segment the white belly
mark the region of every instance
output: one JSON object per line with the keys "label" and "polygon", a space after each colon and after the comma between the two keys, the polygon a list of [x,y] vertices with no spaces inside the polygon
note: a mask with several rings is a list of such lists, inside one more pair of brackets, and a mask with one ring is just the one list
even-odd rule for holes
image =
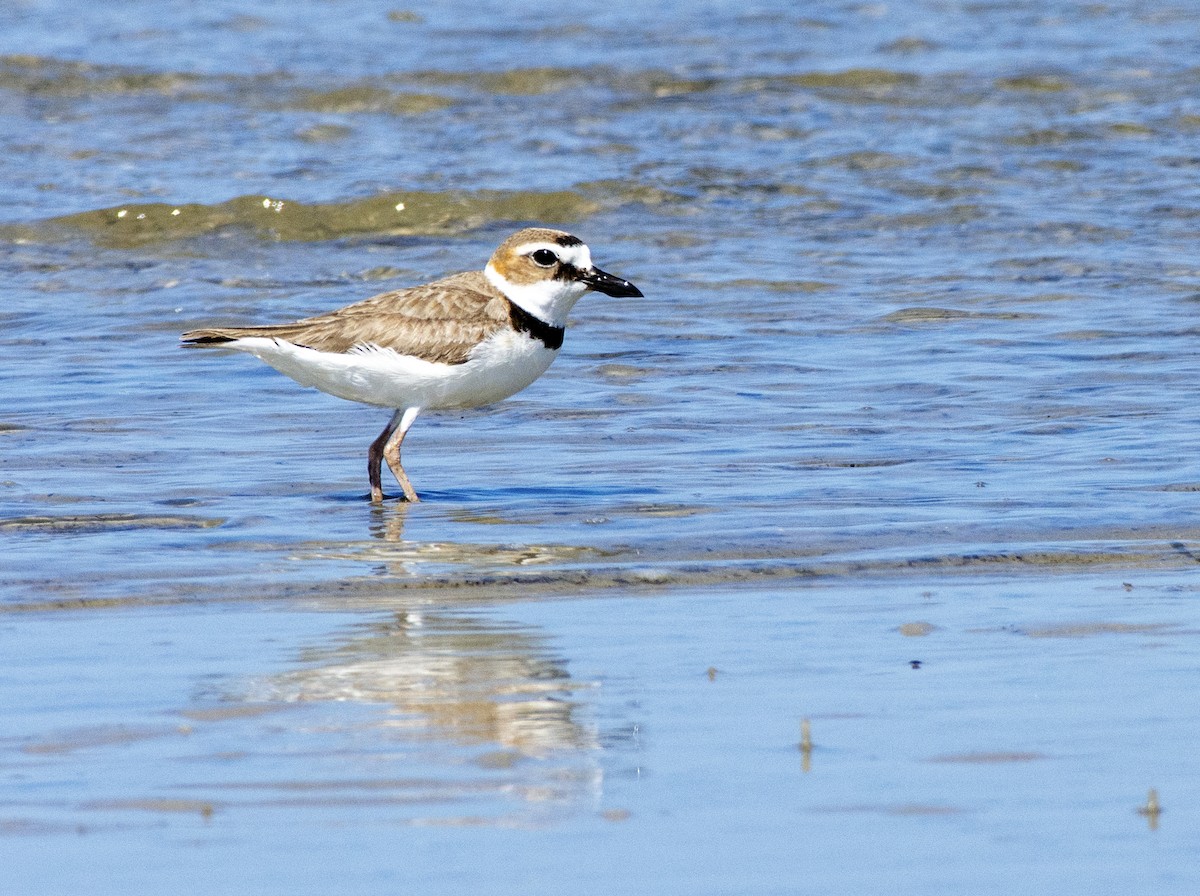
{"label": "white belly", "polygon": [[504,330],[478,345],[464,364],[433,363],[387,349],[363,347],[347,353],[320,352],[272,338],[252,337],[237,340],[228,347],[248,352],[299,383],[348,400],[389,408],[453,409],[479,407],[505,399],[528,386],[546,371],[558,353],[524,334]]}

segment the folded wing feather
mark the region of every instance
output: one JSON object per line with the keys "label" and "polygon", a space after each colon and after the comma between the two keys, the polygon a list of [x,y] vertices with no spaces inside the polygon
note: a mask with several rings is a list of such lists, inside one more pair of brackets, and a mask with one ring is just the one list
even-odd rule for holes
{"label": "folded wing feather", "polygon": [[511,310],[508,301],[480,272],[468,272],[420,286],[384,293],[326,314],[278,325],[197,329],[183,334],[183,343],[200,346],[226,344],[248,336],[276,338],[322,352],[343,353],[372,345],[435,363],[464,364],[474,346],[510,321]]}

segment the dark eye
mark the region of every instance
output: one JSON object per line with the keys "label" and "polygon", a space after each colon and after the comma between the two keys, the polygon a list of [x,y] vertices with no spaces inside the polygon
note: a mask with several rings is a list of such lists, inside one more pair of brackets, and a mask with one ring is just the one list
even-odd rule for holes
{"label": "dark eye", "polygon": [[536,264],[543,267],[549,267],[557,263],[558,258],[552,250],[544,249],[538,249],[531,254],[531,257]]}

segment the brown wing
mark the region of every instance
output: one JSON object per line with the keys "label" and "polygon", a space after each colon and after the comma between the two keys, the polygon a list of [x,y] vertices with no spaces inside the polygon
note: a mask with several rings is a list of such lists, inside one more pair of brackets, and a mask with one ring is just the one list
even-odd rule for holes
{"label": "brown wing", "polygon": [[384,293],[329,313],[285,324],[252,327],[199,329],[182,334],[184,344],[215,345],[246,337],[272,337],[325,352],[343,353],[361,346],[377,346],[433,362],[455,364],[465,362],[472,347],[509,321],[510,309],[507,299],[489,283],[482,273],[468,272],[416,287]]}

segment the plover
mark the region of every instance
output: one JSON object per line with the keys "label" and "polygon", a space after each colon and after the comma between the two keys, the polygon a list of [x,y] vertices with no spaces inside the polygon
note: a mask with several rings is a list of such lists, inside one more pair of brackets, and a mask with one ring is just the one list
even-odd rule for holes
{"label": "plover", "polygon": [[279,325],[196,329],[182,335],[184,345],[223,347],[248,352],[299,383],[347,400],[394,409],[393,417],[368,450],[368,470],[372,502],[382,502],[381,463],[385,459],[409,502],[419,500],[402,466],[399,452],[405,435],[421,410],[475,408],[495,403],[527,387],[549,368],[561,348],[568,313],[583,294],[591,289],[616,297],[642,297],[641,291],[630,282],[595,268],[587,245],[568,232],[527,227],[500,244],[483,271],[459,273],[431,283],[384,293],[329,313]]}

